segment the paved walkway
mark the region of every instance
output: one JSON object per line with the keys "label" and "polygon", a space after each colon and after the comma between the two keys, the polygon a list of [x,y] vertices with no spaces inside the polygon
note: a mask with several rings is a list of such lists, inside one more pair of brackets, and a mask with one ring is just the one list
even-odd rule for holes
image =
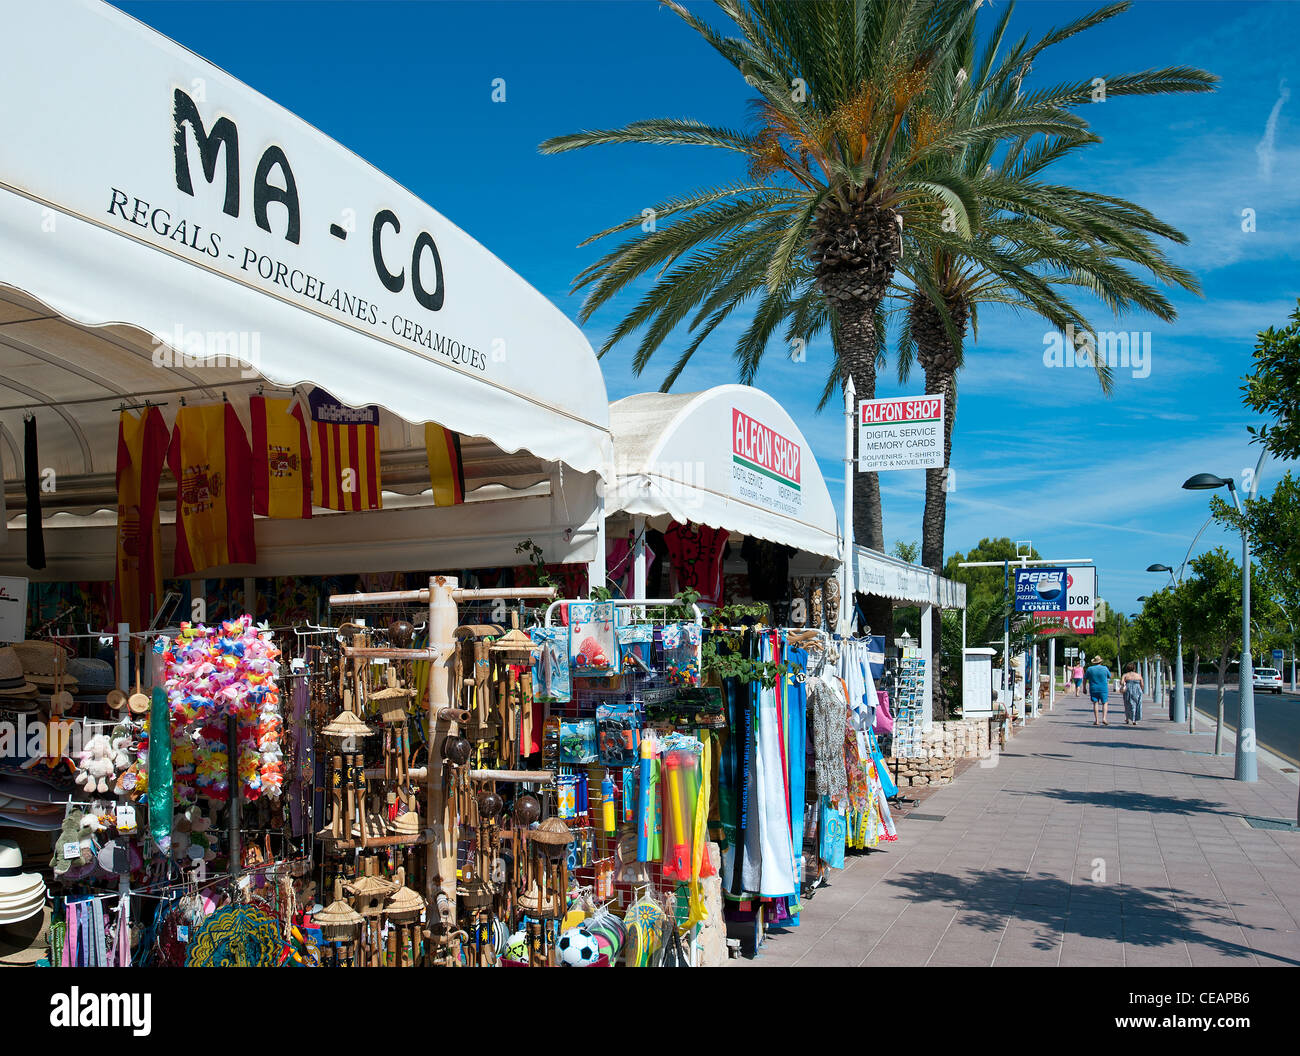
{"label": "paved walkway", "polygon": [[1298,779],[1260,761],[1258,784],[1235,783],[1231,755],[1212,757],[1213,736],[1175,731],[1164,717],[1127,728],[1117,697],[1111,697],[1111,726],[1095,728],[1086,702],[1069,696],[1017,734],[994,764],[974,766],[931,795],[899,827],[899,843],[856,857],[807,903],[801,927],[771,932],[755,960],[730,962],[757,966],[1084,965],[1107,966],[1299,965],[1300,957],[1300,832],[1252,829],[1242,815],[1295,818]]}

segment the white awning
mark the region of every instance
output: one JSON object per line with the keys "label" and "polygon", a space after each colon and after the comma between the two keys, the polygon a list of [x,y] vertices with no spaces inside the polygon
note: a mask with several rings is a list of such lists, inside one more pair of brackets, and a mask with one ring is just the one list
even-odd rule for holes
{"label": "white awning", "polygon": [[966,585],[945,578],[924,567],[910,564],[894,557],[860,546],[855,546],[856,591],[908,603],[962,609],[966,608]]}
{"label": "white awning", "polygon": [[614,443],[614,475],[607,494],[606,511],[703,524],[786,545],[815,554],[838,559],[840,546],[836,513],[818,465],[801,431],[780,404],[761,390],[741,385],[725,385],[692,394],[643,393],[618,400],[609,407]]}
{"label": "white awning", "polygon": [[352,406],[376,404],[405,423],[435,422],[465,435],[486,438],[502,453],[524,451],[582,472],[604,473],[610,458],[607,398],[598,362],[578,327],[480,244],[389,178],[305,122],[204,60],[99,0],[62,0],[6,6],[4,61],[0,65],[0,332],[0,420],[15,437],[27,408],[39,413],[41,458],[66,473],[112,473],[116,398],[151,396],[157,402],[245,396],[258,381],[286,389],[310,382]]}

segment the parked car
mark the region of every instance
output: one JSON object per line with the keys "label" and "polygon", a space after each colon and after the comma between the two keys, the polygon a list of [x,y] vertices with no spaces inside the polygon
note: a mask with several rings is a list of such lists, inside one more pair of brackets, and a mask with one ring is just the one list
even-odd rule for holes
{"label": "parked car", "polygon": [[1256,690],[1270,690],[1276,694],[1281,694],[1283,687],[1283,682],[1280,672],[1274,668],[1261,667],[1253,670],[1253,685]]}

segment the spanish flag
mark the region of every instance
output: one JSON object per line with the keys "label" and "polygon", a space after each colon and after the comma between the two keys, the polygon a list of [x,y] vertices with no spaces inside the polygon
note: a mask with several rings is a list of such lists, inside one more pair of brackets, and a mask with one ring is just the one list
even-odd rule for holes
{"label": "spanish flag", "polygon": [[379,433],[379,408],[373,405],[357,408],[340,403],[320,388],[312,388],[308,399],[312,420],[311,437],[312,503],[317,506],[344,512],[382,509],[381,491]]}
{"label": "spanish flag", "polygon": [[117,527],[114,610],[114,622],[126,622],[136,631],[147,628],[154,612],[162,600],[161,554],[158,497],[159,484],[168,446],[169,434],[159,408],[150,406],[138,415],[125,409],[120,413],[116,463]]}
{"label": "spanish flag", "polygon": [[302,409],[296,400],[267,398],[259,395],[249,398],[253,446],[253,512],[266,517],[287,519],[310,518],[312,514],[311,455],[309,439]]}
{"label": "spanish flag", "polygon": [[449,506],[462,504],[465,499],[465,487],[459,435],[434,423],[426,423],[425,428],[426,449],[435,506]]}
{"label": "spanish flag", "polygon": [[225,402],[211,405],[182,407],[178,413],[168,453],[168,464],[177,481],[177,533],[174,574],[180,576],[211,567],[256,562],[252,500],[252,458],[246,435],[233,407]]}

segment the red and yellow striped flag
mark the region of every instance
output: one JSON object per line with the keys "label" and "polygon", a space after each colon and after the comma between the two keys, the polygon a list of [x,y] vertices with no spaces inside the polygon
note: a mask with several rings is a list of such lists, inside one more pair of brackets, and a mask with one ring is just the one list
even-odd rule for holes
{"label": "red and yellow striped flag", "polygon": [[179,576],[211,567],[256,562],[256,551],[253,527],[251,452],[244,429],[232,406],[226,403],[180,408],[168,452],[168,464],[177,481],[177,532],[174,575]]}
{"label": "red and yellow striped flag", "polygon": [[168,448],[169,433],[158,407],[148,407],[140,416],[124,409],[120,414],[116,471],[117,505],[117,541],[114,606],[114,622],[126,622],[136,631],[147,628],[157,605],[162,602],[162,582],[158,495],[159,483]]}
{"label": "red and yellow striped flag", "polygon": [[356,408],[341,404],[320,388],[313,388],[309,396],[311,416],[312,502],[316,506],[345,512],[382,509],[379,436],[379,408],[374,405]]}
{"label": "red and yellow striped flag", "polygon": [[434,423],[426,423],[425,428],[426,449],[435,506],[451,506],[461,504],[465,501],[465,487],[459,435]]}
{"label": "red and yellow striped flag", "polygon": [[273,518],[295,519],[310,518],[312,514],[311,451],[305,420],[300,404],[295,400],[270,398],[258,395],[250,398],[250,413],[253,443],[253,506],[255,514]]}

